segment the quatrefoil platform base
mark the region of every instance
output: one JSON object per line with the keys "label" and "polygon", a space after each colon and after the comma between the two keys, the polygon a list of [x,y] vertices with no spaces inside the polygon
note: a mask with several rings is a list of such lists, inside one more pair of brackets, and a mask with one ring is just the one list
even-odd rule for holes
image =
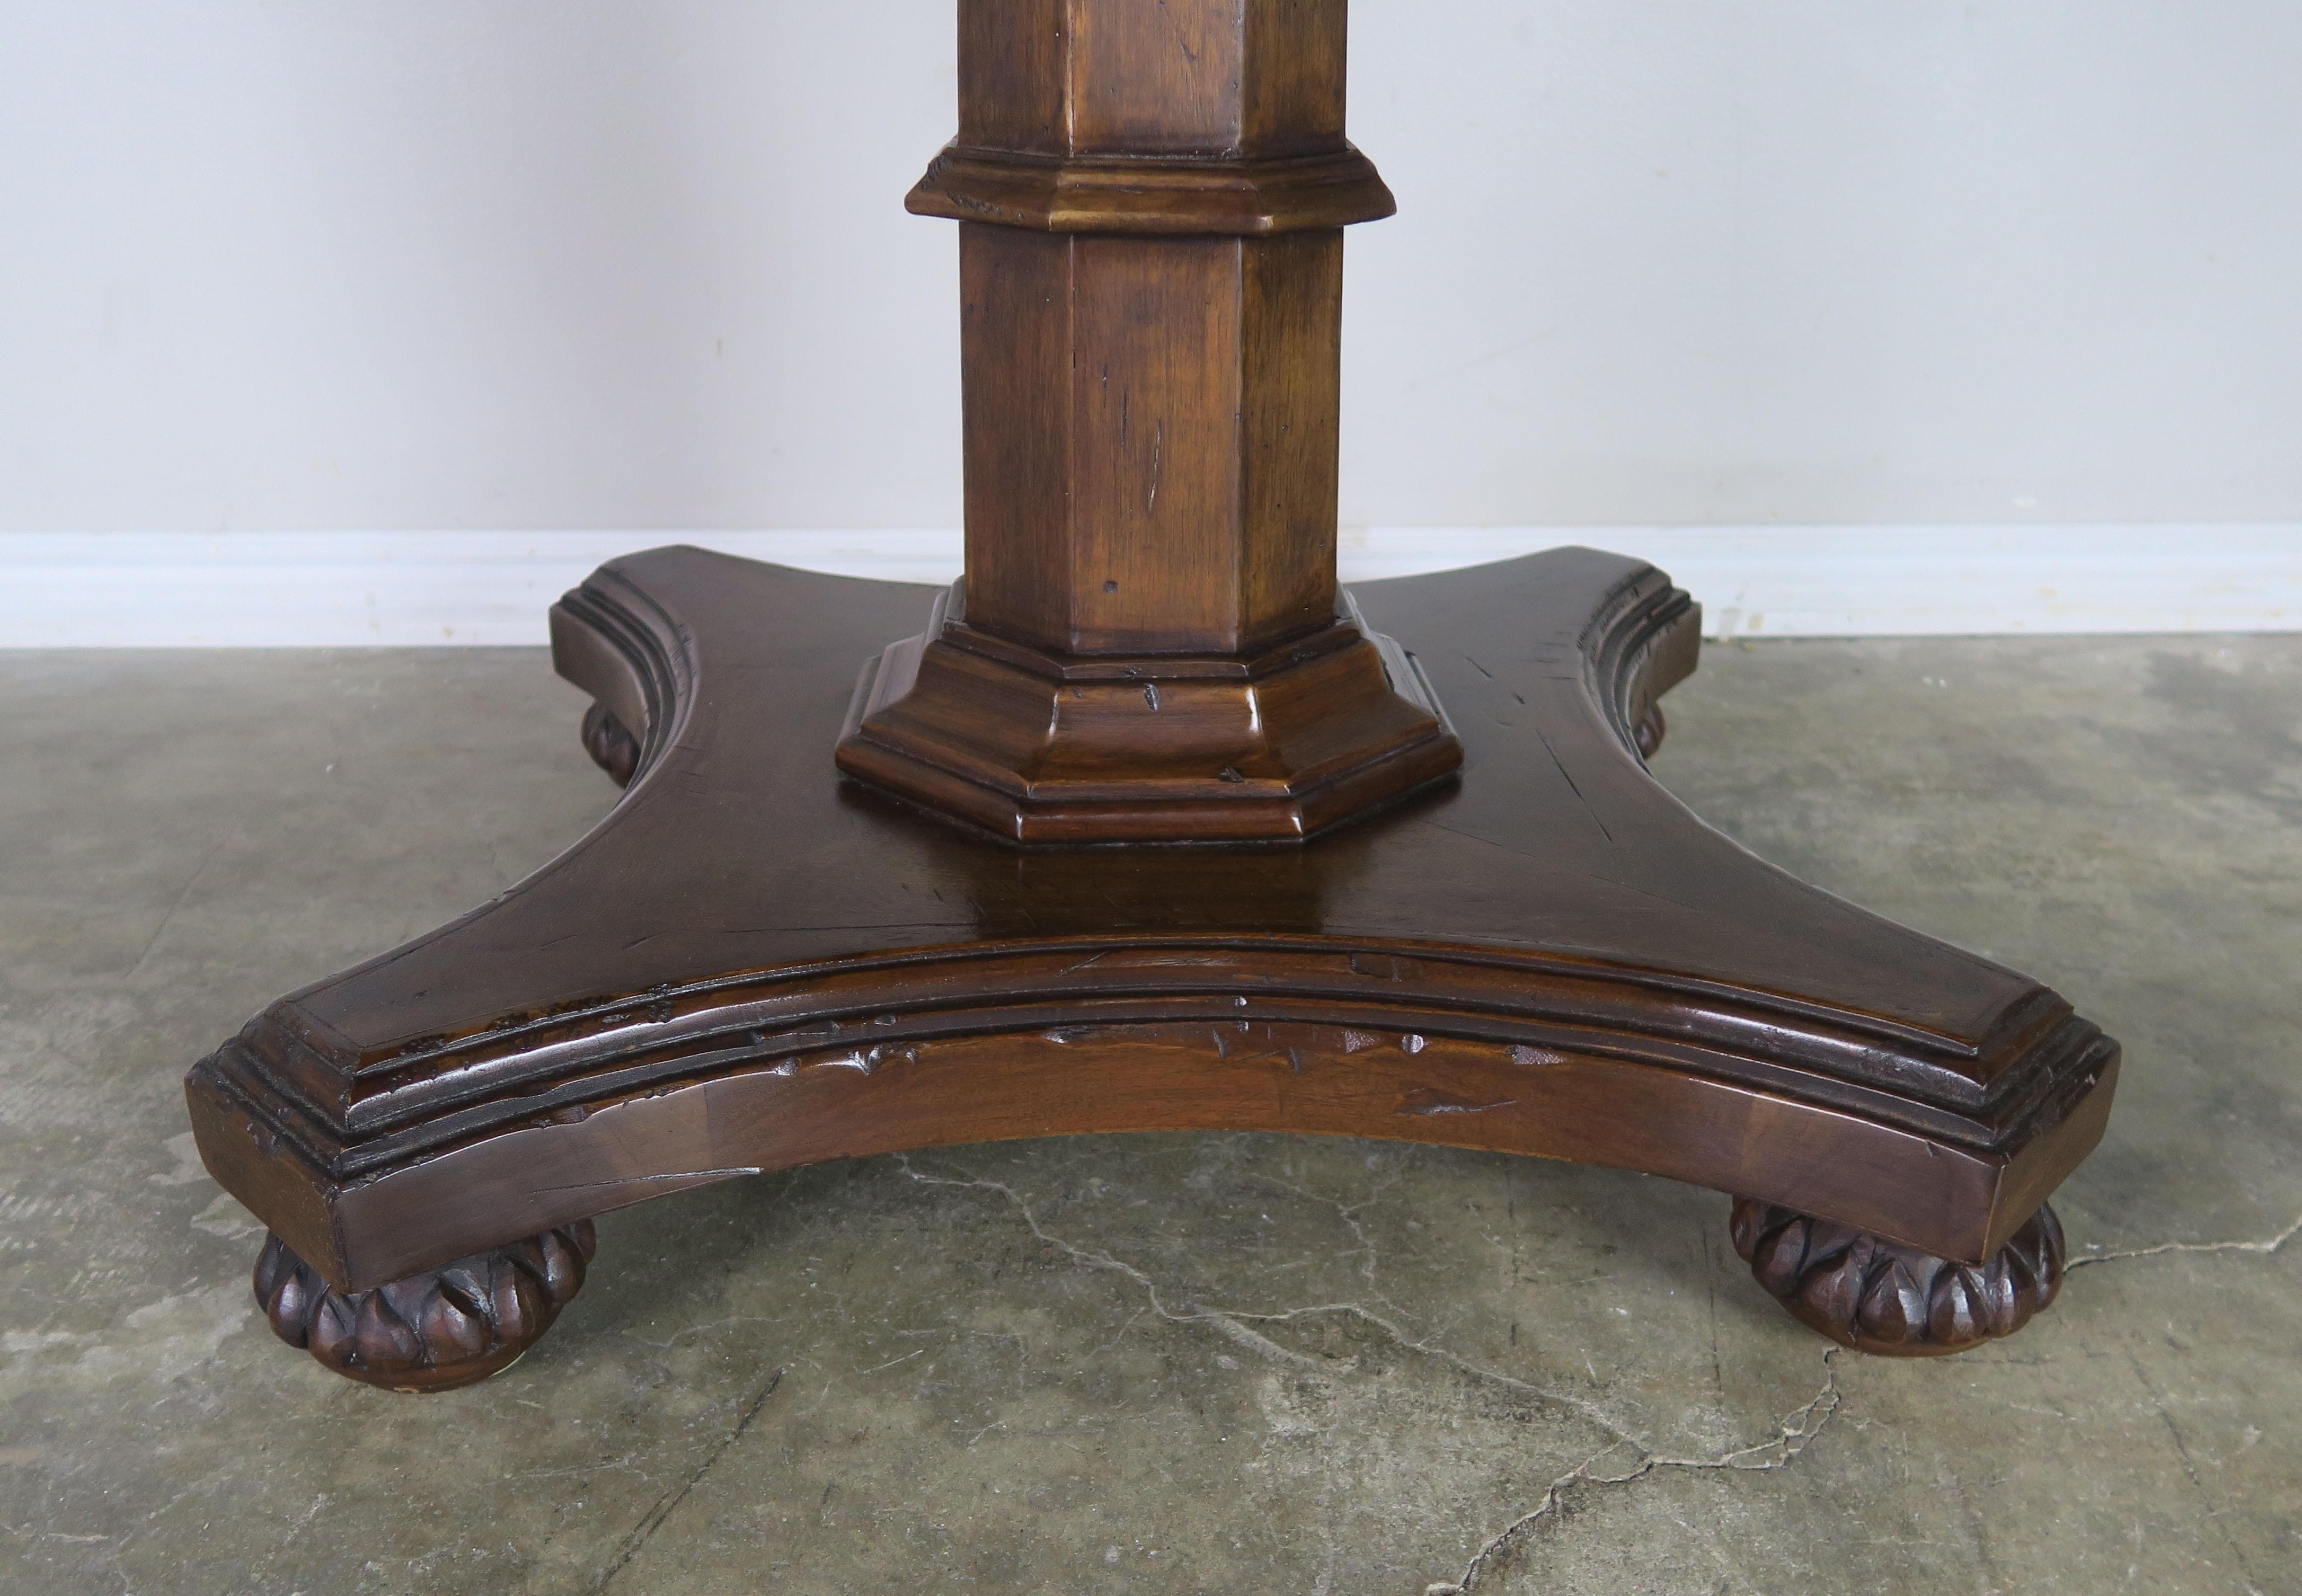
{"label": "quatrefoil platform base", "polygon": [[831,759],[883,643],[918,631],[935,591],[817,575],[676,547],[611,562],[554,610],[556,667],[595,700],[584,743],[626,791],[600,827],[542,871],[450,926],[278,1002],[190,1071],[191,1119],[208,1169],[272,1230],[266,1311],[342,1373],[406,1389],[491,1372],[550,1323],[583,1275],[591,1216],[682,1189],[811,1163],[936,1146],[1076,1133],[1223,1128],[1393,1138],[1636,1169],[1746,1198],[1736,1235],[1765,1285],[1824,1332],[1874,1351],[1945,1350],[2012,1329],[2053,1296],[2061,1247],[2044,1200],[2100,1138],[2117,1076],[2117,1046],[2038,983],[1808,888],[1705,826],[1647,773],[1661,693],[1694,667],[1698,613],[1660,572],[1585,549],[1357,588],[1355,601],[1462,746],[1461,768],[1305,842],[1026,847],[834,774]]}

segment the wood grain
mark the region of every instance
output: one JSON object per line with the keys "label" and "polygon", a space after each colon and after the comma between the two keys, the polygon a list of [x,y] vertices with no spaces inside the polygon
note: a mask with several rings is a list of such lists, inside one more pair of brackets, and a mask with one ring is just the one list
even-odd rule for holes
{"label": "wood grain", "polygon": [[1347,10],[1342,0],[962,0],[959,8],[959,146],[1071,155],[1280,157],[1342,147]]}
{"label": "wood grain", "polygon": [[1180,0],[1156,5],[1075,0],[1059,6],[962,6],[961,132],[909,198],[915,212],[961,218],[967,575],[925,634],[891,644],[867,670],[836,757],[845,775],[1014,843],[1294,841],[1357,818],[1454,771],[1461,749],[1429,688],[1395,648],[1339,612],[1335,572],[1343,223],[1390,213],[1391,199],[1371,165],[1343,140],[1343,6],[1323,0]]}
{"label": "wood grain", "polygon": [[1370,160],[1354,148],[1300,156],[1147,161],[1135,158],[1054,157],[952,147],[937,155],[904,201],[914,214],[1046,231],[1130,236],[1210,235],[1262,236],[1345,226],[1395,214],[1396,200]]}
{"label": "wood grain", "polygon": [[618,560],[567,599],[555,618],[562,668],[604,704],[639,705],[640,769],[615,812],[559,862],[456,925],[281,1002],[193,1071],[189,1088],[202,1154],[217,1177],[330,1281],[361,1289],[680,1187],[824,1157],[1009,1136],[1220,1125],[1390,1138],[1604,1162],[1716,1186],[1969,1263],[1990,1257],[2098,1139],[2116,1082],[2116,1047],[2038,984],[1804,887],[1705,827],[1645,774],[1634,730],[1693,658],[1692,607],[1651,567],[1581,550],[1358,590],[1456,706],[1467,758],[1462,781],[1301,847],[1011,848],[822,777],[861,640],[929,601],[931,590],[811,575],[680,549]]}
{"label": "wood grain", "polygon": [[582,1281],[592,1215],[693,1186],[821,1160],[1003,1138],[1215,1127],[1381,1138],[1613,1164],[1735,1193],[1737,1240],[1766,1286],[1825,1334],[1878,1351],[1951,1350],[2011,1331],[2052,1298],[2062,1255],[2046,1197],[2102,1137],[2119,1048],[2040,984],[1805,887],[1703,826],[1648,777],[1664,692],[1694,668],[1699,612],[1651,567],[1581,549],[1363,589],[1366,613],[1334,581],[1342,231],[1393,208],[1381,177],[1345,139],[1343,0],[961,0],[959,132],[907,201],[960,227],[967,575],[950,592],[849,581],[671,548],[611,562],[552,611],[556,668],[593,696],[583,743],[626,793],[608,819],[543,870],[441,930],[279,1001],[190,1071],[187,1102],[206,1166],[272,1231],[256,1286],[275,1330],[341,1373],[401,1389],[447,1389],[517,1357]]}

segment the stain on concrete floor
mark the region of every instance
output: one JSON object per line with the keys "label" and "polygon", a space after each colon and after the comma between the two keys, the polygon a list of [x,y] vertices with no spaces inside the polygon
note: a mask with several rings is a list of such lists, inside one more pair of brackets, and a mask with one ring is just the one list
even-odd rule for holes
{"label": "stain on concrete floor", "polygon": [[604,1218],[593,1281],[543,1344],[506,1375],[461,1394],[415,1400],[351,1386],[272,1340],[247,1292],[258,1231],[191,1157],[178,1082],[184,1066],[275,995],[444,920],[546,861],[614,796],[576,745],[579,699],[531,651],[0,654],[0,1589],[26,1592],[1086,1592],[1365,1593],[2302,1592],[2302,636],[1807,643],[1717,646],[1677,694],[1658,773],[1711,821],[1810,880],[2050,980],[2128,1045],[2109,1139],[2056,1198],[2082,1264],[2054,1309],[2013,1340],[1956,1359],[1903,1363],[1830,1354],[1753,1286],[1726,1239],[1724,1197],[1615,1172],[1389,1144],[1226,1134],[1075,1138],[858,1161],[685,1193]]}

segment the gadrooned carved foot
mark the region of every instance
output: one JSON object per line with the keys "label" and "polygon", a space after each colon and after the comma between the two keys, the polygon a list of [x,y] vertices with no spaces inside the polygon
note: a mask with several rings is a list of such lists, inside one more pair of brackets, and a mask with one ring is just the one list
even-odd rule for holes
{"label": "gadrooned carved foot", "polygon": [[603,705],[595,701],[586,711],[582,724],[581,739],[589,756],[620,786],[628,785],[635,772],[641,751],[637,738]]}
{"label": "gadrooned carved foot", "polygon": [[1667,732],[1667,721],[1660,704],[1651,704],[1634,727],[1634,741],[1642,759],[1651,759],[1660,748]]}
{"label": "gadrooned carved foot", "polygon": [[581,1287],[596,1245],[593,1225],[587,1220],[365,1291],[339,1292],[275,1235],[269,1235],[254,1272],[254,1291],[276,1334],[335,1372],[365,1382],[405,1392],[441,1391],[473,1383],[506,1368],[543,1335]]}
{"label": "gadrooned carved foot", "polygon": [[1734,1243],[1758,1281],[1801,1322],[1834,1340],[1866,1352],[1894,1356],[1927,1356],[1960,1352],[2015,1331],[2055,1298],[2064,1273],[2064,1240],[2058,1219],[2044,1205],[1987,1263],[1979,1266],[1946,1261],[1913,1247],[1752,1198],[1736,1198],[1731,1221]]}

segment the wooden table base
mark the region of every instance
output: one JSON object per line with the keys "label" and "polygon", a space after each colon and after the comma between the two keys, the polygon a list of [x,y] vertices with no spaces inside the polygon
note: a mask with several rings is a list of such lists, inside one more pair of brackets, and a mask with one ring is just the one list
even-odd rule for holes
{"label": "wooden table base", "polygon": [[1341,593],[1335,569],[1344,228],[1391,213],[1390,190],[1344,135],[1345,0],[958,0],[959,130],[905,203],[960,224],[966,578],[950,592],[842,580],[673,548],[612,562],[553,611],[557,668],[594,697],[584,743],[628,794],[602,826],[537,876],[433,936],[282,1000],[190,1073],[190,1112],[207,1167],[272,1229],[256,1285],[275,1330],[342,1373],[402,1390],[441,1390],[494,1373],[541,1334],[583,1281],[592,1215],[676,1189],[811,1162],[954,1143],[1091,1131],[1237,1127],[1397,1138],[1634,1168],[1738,1194],[1735,1239],[1763,1284],[1824,1333],[1874,1351],[1940,1353],[2012,1331],[2054,1295],[2061,1235],[2043,1201],[2101,1136],[2118,1049],[2037,983],[1807,889],[1705,827],[1647,776],[1664,691],[1694,667],[1697,611],[1651,567],[1582,549]]}
{"label": "wooden table base", "polygon": [[1368,625],[1403,644],[1463,747],[1462,769],[1306,844],[1021,847],[832,775],[828,765],[881,646],[926,621],[934,590],[828,577],[675,547],[611,562],[553,611],[557,668],[597,699],[585,743],[628,790],[607,819],[549,867],[461,920],[276,1004],[189,1073],[190,1113],[207,1168],[273,1232],[257,1282],[275,1328],[341,1373],[401,1389],[438,1389],[494,1371],[541,1333],[582,1279],[590,1216],[684,1188],[818,1161],[956,1143],[1082,1132],[1237,1128],[1383,1138],[1568,1159],[1652,1172],[1740,1196],[1735,1239],[1762,1282],[1817,1329],[1870,1351],[1946,1352],[2014,1329],[2054,1293],[2062,1250],[2045,1198],[2099,1139],[2113,1093],[2118,1048],[2039,984],[1806,887],[1704,826],[1648,776],[1640,746],[1659,733],[1655,698],[1694,666],[1697,611],[1657,570],[1585,549],[1357,589]]}

